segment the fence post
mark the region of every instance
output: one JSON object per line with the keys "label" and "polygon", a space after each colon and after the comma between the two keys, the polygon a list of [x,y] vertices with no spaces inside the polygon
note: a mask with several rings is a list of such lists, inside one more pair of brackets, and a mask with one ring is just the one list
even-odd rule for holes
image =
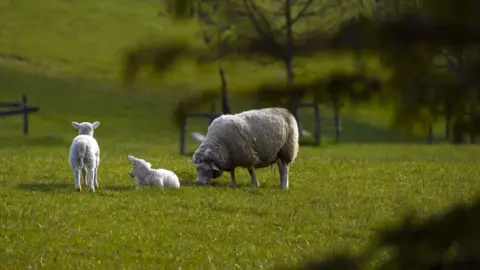
{"label": "fence post", "polygon": [[317,146],[321,144],[321,129],[320,114],[318,104],[314,103],[313,110],[314,108],[314,131],[315,145]]}
{"label": "fence post", "polygon": [[23,94],[22,97],[22,105],[24,122],[23,131],[24,131],[24,135],[28,135],[29,133],[29,120],[28,113],[29,115],[28,106],[28,102],[26,94]]}
{"label": "fence post", "polygon": [[449,109],[448,106],[445,110],[445,139],[449,142],[450,142],[451,136],[450,134],[451,132],[450,128],[451,124],[451,114]]}
{"label": "fence post", "polygon": [[[214,100],[211,105],[210,113],[213,114],[217,113],[216,112],[216,103]],[[209,125],[213,122],[214,118],[212,117],[210,117],[209,120]]]}
{"label": "fence post", "polygon": [[335,138],[336,142],[339,142],[340,140],[340,109],[338,103],[335,103],[334,106],[334,114],[335,132]]}
{"label": "fence post", "polygon": [[433,136],[433,128],[431,123],[428,124],[428,129],[427,144],[432,144],[434,139]]}
{"label": "fence post", "polygon": [[185,153],[185,142],[186,124],[186,116],[183,116],[181,121],[180,134],[180,155],[184,155]]}

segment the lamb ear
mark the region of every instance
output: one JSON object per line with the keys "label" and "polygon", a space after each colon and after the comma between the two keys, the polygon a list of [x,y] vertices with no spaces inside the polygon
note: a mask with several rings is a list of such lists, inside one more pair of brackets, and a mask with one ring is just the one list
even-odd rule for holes
{"label": "lamb ear", "polygon": [[95,130],[100,124],[100,122],[96,121],[92,124],[92,126]]}
{"label": "lamb ear", "polygon": [[152,164],[148,162],[145,162],[148,168],[151,168],[152,166]]}
{"label": "lamb ear", "polygon": [[220,171],[220,170],[216,165],[215,163],[211,163],[211,166],[213,170],[215,170]]}
{"label": "lamb ear", "polygon": [[77,122],[72,122],[72,126],[78,129],[80,126],[81,125]]}
{"label": "lamb ear", "polygon": [[130,155],[128,155],[128,157],[131,161],[135,161],[136,159],[134,156]]}

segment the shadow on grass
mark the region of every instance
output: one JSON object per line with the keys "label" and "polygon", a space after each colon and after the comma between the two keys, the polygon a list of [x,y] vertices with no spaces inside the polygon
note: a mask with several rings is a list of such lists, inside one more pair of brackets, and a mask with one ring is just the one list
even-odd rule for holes
{"label": "shadow on grass", "polygon": [[[181,186],[184,187],[196,187],[194,186],[202,187],[206,187],[227,188],[231,188],[230,183],[228,182],[217,182],[217,180],[212,178],[211,182],[205,185],[197,184],[195,183],[196,179],[196,173],[186,172],[178,172],[177,174],[179,178]],[[251,187],[250,183],[238,183],[238,181],[236,187],[239,188],[249,188]],[[229,174],[228,172],[224,172],[224,174]]]}
{"label": "shadow on grass", "polygon": [[17,186],[17,188],[29,191],[38,191],[47,192],[58,191],[60,190],[65,191],[69,190],[73,191],[75,190],[73,184],[57,184],[53,183],[51,184],[21,184]]}
{"label": "shadow on grass", "polygon": [[[221,182],[217,182],[213,181],[206,185],[209,186],[217,188],[249,188],[256,189],[249,183],[238,183],[238,180],[235,187],[231,187],[230,183]],[[261,184],[259,188],[263,188],[263,186]]]}
{"label": "shadow on grass", "polygon": [[106,191],[114,191],[119,192],[130,191],[135,190],[136,186],[135,185],[131,185],[123,186],[116,185],[114,186],[100,186],[99,190],[100,189]]}
{"label": "shadow on grass", "polygon": [[[357,119],[355,115],[352,112],[346,113],[341,112],[340,117],[342,129],[340,133],[340,137],[339,142],[349,144],[353,143],[370,144],[422,144],[426,143],[427,133],[424,136],[408,137],[401,132],[393,129],[387,125],[373,122],[368,122]],[[321,125],[321,144],[328,144],[335,143],[335,132],[333,114],[328,110],[322,112],[320,117]],[[303,128],[313,133],[314,127],[313,112],[306,110],[301,113]],[[313,145],[313,137],[305,137],[300,140],[302,145],[309,146]],[[440,141],[443,136],[442,134],[435,134],[436,140],[434,141]],[[379,114],[382,113],[379,109]]]}
{"label": "shadow on grass", "polygon": [[342,120],[343,129],[340,135],[340,142],[343,143],[381,144],[391,144],[420,143],[425,143],[427,138],[427,134],[421,137],[419,136],[410,138],[398,131],[396,131],[386,126],[377,125],[369,123],[361,122],[349,117],[344,117]]}
{"label": "shadow on grass", "polygon": [[65,145],[67,148],[71,144],[71,140],[68,141],[61,137],[52,135],[41,137],[25,137],[23,134],[15,137],[0,138],[0,148],[4,148],[29,147],[49,147]]}
{"label": "shadow on grass", "polygon": [[176,173],[179,178],[179,179],[181,186],[195,186],[196,174],[197,173],[187,172],[176,172]]}

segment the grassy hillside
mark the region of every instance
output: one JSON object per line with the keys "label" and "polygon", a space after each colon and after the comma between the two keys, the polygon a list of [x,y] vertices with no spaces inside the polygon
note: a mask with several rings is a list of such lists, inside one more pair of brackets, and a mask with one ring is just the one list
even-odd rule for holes
{"label": "grassy hillside", "polygon": [[[402,145],[403,137],[387,128],[389,115],[375,107],[359,109],[349,108],[344,112],[342,145],[326,144],[319,148],[303,147],[291,171],[289,192],[278,190],[278,171],[266,169],[256,171],[261,188],[251,189],[247,171],[238,169],[236,189],[228,188],[229,176],[225,175],[208,187],[195,187],[195,168],[178,154],[178,133],[171,123],[169,114],[179,99],[200,87],[218,85],[214,67],[197,70],[187,63],[179,64],[176,71],[168,77],[152,79],[144,76],[136,89],[120,89],[118,75],[121,51],[138,41],[159,35],[178,38],[195,30],[191,25],[171,26],[165,18],[158,17],[159,1],[109,0],[87,1],[46,0],[42,1],[24,0],[10,1],[0,0],[0,101],[19,101],[23,92],[28,94],[31,104],[41,107],[31,118],[31,136],[21,134],[21,117],[0,118],[0,221],[0,240],[0,259],[5,269],[46,268],[166,268],[241,269],[300,264],[305,257],[320,256],[346,248],[355,251],[366,245],[377,227],[386,222],[393,222],[410,207],[418,209],[423,216],[440,211],[452,203],[471,200],[479,183],[477,147]],[[71,125],[72,121],[101,121],[95,135],[102,149],[102,159],[99,171],[100,188],[96,193],[74,192],[73,175],[68,165],[68,149],[76,131]],[[129,177],[130,163],[128,153],[146,159],[155,166],[174,170],[180,177],[182,186],[180,190],[135,189],[134,180]],[[248,66],[242,63],[227,67],[229,81],[233,87],[242,88],[259,81],[283,76],[281,69]],[[319,63],[318,72],[327,72],[329,68],[348,64],[348,60],[332,60]],[[233,99],[234,111],[250,108],[247,101]],[[197,120],[188,131],[206,130],[206,122]],[[311,130],[309,113],[305,111],[305,125]],[[188,149],[193,150],[198,145],[189,141]],[[382,144],[356,146],[357,142]],[[328,111],[324,111],[325,121],[331,121]],[[325,132],[326,140],[331,140],[332,133]]]}
{"label": "grassy hillside", "polygon": [[[53,0],[39,2],[26,0],[20,1],[1,0],[0,5],[0,66],[7,68],[71,82],[62,87],[80,89],[87,81],[91,86],[87,88],[97,92],[105,85],[118,93],[122,55],[126,49],[140,42],[156,39],[165,40],[184,39],[198,45],[200,39],[195,35],[196,27],[194,22],[172,24],[166,16],[159,16],[159,11],[163,11],[163,6],[157,1],[140,1],[127,0],[119,1],[103,0],[92,2]],[[220,87],[215,65],[209,66],[199,69],[188,62],[180,62],[174,72],[162,77],[146,73],[140,79],[137,86],[158,94],[158,98],[168,103],[168,107],[162,106],[162,109],[172,109],[175,101],[191,91],[195,91],[204,87]],[[369,110],[364,109],[344,110],[342,115],[344,122],[344,142],[366,142],[377,141],[392,142],[404,141],[404,137],[396,132],[388,130],[388,116],[377,108]],[[283,79],[285,74],[281,65],[261,66],[244,62],[226,63],[228,84],[232,90],[250,89],[261,82]],[[308,63],[303,60],[297,60],[297,78],[302,80],[316,74],[325,74],[335,70],[348,70],[352,68],[352,61],[347,57],[343,57],[323,55]],[[332,136],[332,132],[327,131],[332,124],[331,111],[323,111],[325,126],[325,135],[328,142]],[[2,97],[19,96],[18,89],[3,85],[2,90]],[[233,97],[234,111],[250,108],[252,104],[235,102]],[[36,98],[31,100],[44,107],[47,101],[49,107],[57,105],[50,99],[43,100]],[[41,91],[48,96],[49,87],[35,87],[36,89],[23,89],[20,91]],[[369,65],[373,70],[384,71],[374,61]],[[307,113],[306,122],[310,121]],[[15,77],[23,76],[18,73]]]}

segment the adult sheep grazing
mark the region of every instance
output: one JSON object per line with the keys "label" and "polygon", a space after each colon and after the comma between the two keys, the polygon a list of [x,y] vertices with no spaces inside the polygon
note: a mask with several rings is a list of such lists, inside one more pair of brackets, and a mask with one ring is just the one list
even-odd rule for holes
{"label": "adult sheep grazing", "polygon": [[88,172],[88,179],[90,179],[90,185],[89,190],[93,192],[98,188],[98,168],[100,160],[100,150],[97,142],[93,135],[94,131],[101,123],[97,121],[93,123],[86,122],[80,123],[76,122],[72,122],[73,127],[78,128],[78,134],[73,141],[70,148],[69,161],[70,165],[73,170],[76,188],[77,192],[81,190],[79,175],[81,170],[84,185],[87,186],[87,170]]}
{"label": "adult sheep grazing", "polygon": [[195,163],[197,174],[197,184],[207,184],[211,179],[219,178],[224,171],[230,172],[232,186],[236,186],[235,173],[235,167],[247,168],[251,178],[252,185],[260,186],[254,174],[254,169],[270,166],[277,162],[279,168],[281,188],[288,189],[288,178],[289,166],[295,159],[299,150],[297,122],[294,117],[286,108],[267,108],[258,110],[251,110],[232,115],[223,115],[215,119],[209,127],[205,139],[193,155],[191,162]]}

